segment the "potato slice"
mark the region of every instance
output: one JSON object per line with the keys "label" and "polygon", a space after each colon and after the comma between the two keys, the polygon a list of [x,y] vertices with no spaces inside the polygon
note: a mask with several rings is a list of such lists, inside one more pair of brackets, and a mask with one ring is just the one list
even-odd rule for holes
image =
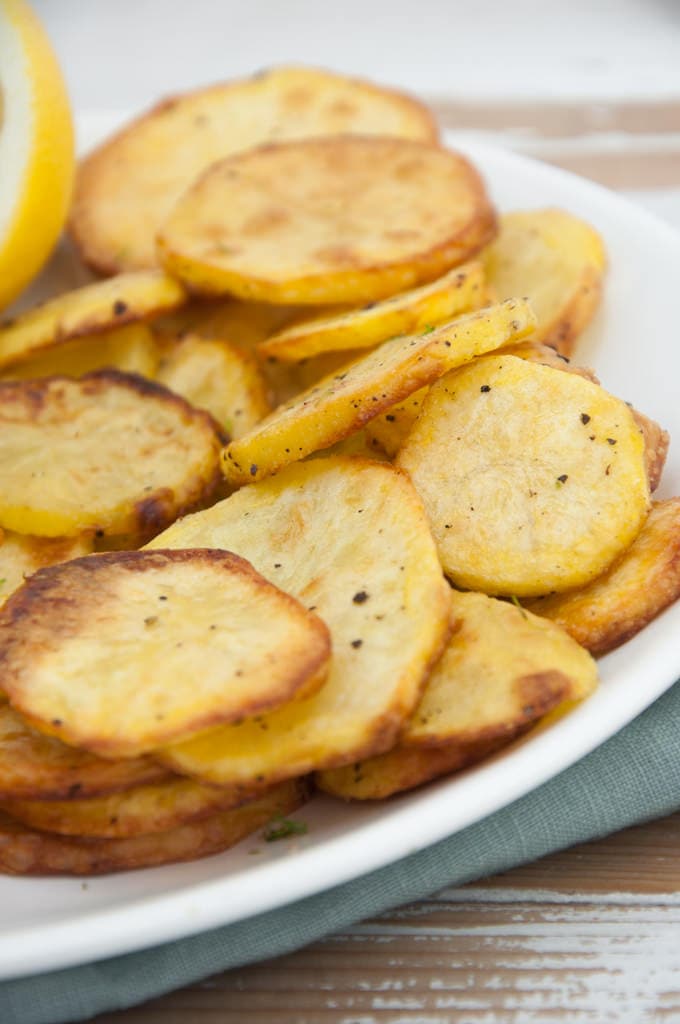
{"label": "potato slice", "polygon": [[393,339],[351,364],[343,372],[329,374],[317,384],[277,409],[249,434],[229,445],[223,453],[223,473],[232,484],[242,484],[265,477],[319,449],[328,447],[358,430],[381,412],[456,367],[529,332],[535,323],[530,307],[521,300],[511,300],[501,305],[464,316],[418,336]]}
{"label": "potato slice", "polygon": [[0,616],[0,658],[3,686],[13,706],[43,731],[98,754],[113,757],[137,756],[210,727],[274,708],[301,692],[313,692],[325,679],[330,653],[330,638],[324,622],[257,574],[244,559],[225,551],[192,551],[116,552],[87,557],[38,571],[6,604]]}
{"label": "potato slice", "polygon": [[0,525],[16,532],[49,537],[73,536],[90,529],[109,535],[148,538],[183,512],[211,496],[218,482],[221,438],[216,422],[158,384],[112,370],[102,370],[76,380],[60,376],[34,381],[0,382],[0,457],[5,477],[0,498]]}
{"label": "potato slice", "polygon": [[369,438],[379,445],[389,458],[395,458],[410,432],[421,410],[429,389],[429,385],[407,396],[403,401],[397,403],[367,423],[365,430]]}
{"label": "potato slice", "polygon": [[504,354],[493,354],[445,377],[430,389],[422,411],[398,455],[397,464],[408,471],[426,506],[444,569],[456,586],[496,594],[535,596],[580,586],[601,574],[630,545],[641,528],[650,505],[642,439],[628,406],[585,378]]}
{"label": "potato slice", "polygon": [[349,766],[321,773],[317,781],[323,790],[348,799],[377,799],[414,787],[440,775],[458,770],[479,760],[518,737],[545,714],[561,704],[583,699],[593,691],[597,682],[597,669],[591,657],[560,628],[544,629],[547,621],[511,604],[476,593],[453,593],[451,598],[452,634],[445,652],[433,670],[420,703],[404,727],[398,745],[390,752]]}
{"label": "potato slice", "polygon": [[11,365],[51,346],[72,339],[92,335],[138,321],[181,306],[186,300],[185,290],[178,282],[160,271],[148,271],[121,275],[112,279],[94,283],[56,297],[0,326],[0,368]]}
{"label": "potato slice", "polygon": [[0,529],[0,607],[18,587],[22,585],[26,578],[39,569],[89,554],[93,549],[93,538],[88,535],[66,538],[49,539],[27,536]]}
{"label": "potato slice", "polygon": [[418,699],[432,661],[436,658],[447,636],[449,599],[427,522],[410,480],[391,466],[351,457],[329,457],[290,467],[273,479],[244,489],[210,509],[181,520],[153,542],[152,547],[226,547],[248,558],[260,572],[320,615],[332,631],[333,659],[327,683],[315,696],[166,750],[162,759],[178,771],[220,784],[271,782],[320,767],[339,764],[388,748]]}
{"label": "potato slice", "polygon": [[95,370],[110,368],[151,378],[155,376],[159,361],[158,346],[150,329],[144,324],[138,323],[121,328],[52,345],[13,365],[2,373],[1,379],[36,379],[56,375],[62,375],[78,378]]}
{"label": "potato slice", "polygon": [[557,623],[593,654],[602,655],[624,643],[636,634],[680,596],[680,497],[654,503],[647,519],[636,539],[607,572],[585,587],[566,593],[537,599],[528,606],[533,612]]}
{"label": "potato slice", "polygon": [[103,796],[62,800],[4,800],[0,805],[0,809],[30,827],[63,835],[109,838],[120,838],[164,832],[190,821],[199,820],[215,813],[237,807],[247,802],[249,794],[242,788],[208,786],[195,781],[172,776],[162,781],[133,787],[121,792]]}
{"label": "potato slice", "polygon": [[0,816],[0,871],[13,875],[98,875],[191,860],[221,852],[231,847],[276,817],[288,815],[305,803],[309,795],[308,785],[299,779],[279,785],[257,799],[236,809],[219,812],[199,821],[195,821],[161,833],[118,839],[102,839],[59,836],[33,830],[4,814]]}
{"label": "potato slice", "polygon": [[182,196],[158,234],[158,256],[165,268],[201,294],[233,294],[241,298],[281,304],[361,303],[383,298],[430,280],[468,259],[495,235],[495,216],[478,173],[464,157],[429,144],[391,138],[344,136],[268,145],[229,157],[213,165]]}
{"label": "potato slice", "polygon": [[572,362],[569,357],[561,354],[554,348],[537,340],[533,337],[516,345],[510,345],[505,347],[504,351],[511,355],[567,372],[576,374],[596,384],[601,383],[592,368],[580,366]]}
{"label": "potato slice", "polygon": [[99,796],[155,782],[168,777],[169,771],[149,758],[106,760],[90,753],[69,746],[32,728],[3,698],[0,702],[0,800],[61,800]]}
{"label": "potato slice", "polygon": [[631,413],[643,437],[645,464],[649,483],[650,491],[654,492],[660,483],[670,443],[670,434],[658,424],[631,406]]}
{"label": "potato slice", "polygon": [[120,270],[145,268],[155,264],[155,234],[181,195],[208,166],[227,155],[275,140],[347,133],[374,134],[436,141],[438,131],[433,116],[423,104],[397,92],[321,70],[283,66],[262,72],[248,79],[227,82],[164,100],[96,149],[79,166],[70,229],[85,261],[96,270],[109,274]]}
{"label": "potato slice", "polygon": [[579,335],[590,321],[599,304],[606,265],[606,254],[601,237],[589,224],[560,209],[543,209],[524,212],[511,212],[501,217],[499,236],[483,253],[482,257],[489,284],[500,300],[515,295],[528,296],[538,317],[538,327],[535,339],[556,348],[562,354],[569,356]]}
{"label": "potato slice", "polygon": [[412,335],[483,305],[484,277],[480,262],[474,262],[456,268],[433,282],[357,309],[300,321],[270,337],[259,345],[259,351],[266,356],[273,356],[285,362],[295,361],[330,351],[341,351],[373,347],[386,340],[401,335]]}
{"label": "potato slice", "polygon": [[208,411],[231,438],[239,438],[258,424],[270,411],[266,385],[255,359],[248,353],[224,342],[205,339],[197,335],[188,335],[168,350],[162,358],[157,377],[160,383],[179,394],[196,407]]}

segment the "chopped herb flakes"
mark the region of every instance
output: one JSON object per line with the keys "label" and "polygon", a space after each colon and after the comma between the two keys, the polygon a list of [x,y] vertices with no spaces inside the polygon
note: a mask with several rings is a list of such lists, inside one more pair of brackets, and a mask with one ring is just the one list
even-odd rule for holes
{"label": "chopped herb flakes", "polygon": [[273,842],[293,836],[307,834],[308,828],[307,823],[285,818],[278,814],[268,823],[263,832],[263,837],[266,842]]}

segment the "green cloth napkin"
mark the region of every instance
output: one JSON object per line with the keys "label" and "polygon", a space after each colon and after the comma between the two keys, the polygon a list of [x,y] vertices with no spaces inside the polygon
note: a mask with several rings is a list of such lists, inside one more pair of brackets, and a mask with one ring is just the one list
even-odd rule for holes
{"label": "green cloth napkin", "polygon": [[184,940],[95,963],[0,984],[0,1021],[4,1024],[57,1024],[85,1019],[101,1012],[128,1007],[228,968],[286,953],[367,917],[430,894],[445,886],[464,883],[511,867],[573,844],[599,837],[635,823],[667,814],[680,807],[680,687],[678,683],[636,720],[593,753],[535,791],[473,826],[416,854],[353,881],[285,907]]}

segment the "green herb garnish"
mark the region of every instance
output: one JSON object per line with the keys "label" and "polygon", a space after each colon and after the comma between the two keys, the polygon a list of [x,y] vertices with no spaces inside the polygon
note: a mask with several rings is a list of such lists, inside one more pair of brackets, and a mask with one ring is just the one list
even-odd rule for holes
{"label": "green herb garnish", "polygon": [[295,835],[303,835],[308,833],[308,827],[306,823],[282,817],[281,815],[274,816],[263,831],[263,837],[266,842],[272,842],[288,838]]}
{"label": "green herb garnish", "polygon": [[511,595],[510,598],[511,603],[519,610],[523,618],[527,619],[527,615],[525,610],[519,601],[518,597],[515,595]]}

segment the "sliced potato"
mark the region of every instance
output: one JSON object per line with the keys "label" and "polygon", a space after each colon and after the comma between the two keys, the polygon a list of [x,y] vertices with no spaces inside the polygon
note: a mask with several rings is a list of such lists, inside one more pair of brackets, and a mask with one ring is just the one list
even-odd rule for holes
{"label": "sliced potato", "polygon": [[281,304],[361,303],[380,299],[431,280],[473,256],[495,234],[495,216],[478,173],[464,157],[436,146],[402,139],[346,135],[269,145],[232,156],[211,166],[182,196],[158,234],[158,257],[169,272],[190,284],[193,291],[208,294],[233,294],[241,298]]}
{"label": "sliced potato", "polygon": [[0,660],[4,690],[12,703],[35,726],[71,744],[110,757],[138,756],[172,740],[184,738],[207,728],[277,707],[301,692],[313,692],[325,679],[330,653],[329,631],[321,620],[257,574],[244,559],[225,551],[136,551],[109,553],[78,559],[37,572],[9,599],[0,615]]}
{"label": "sliced potato", "polygon": [[365,430],[369,438],[376,442],[390,458],[394,458],[404,443],[420,412],[430,386],[426,386],[409,395],[402,401],[397,403],[367,423]]}
{"label": "sliced potato", "polygon": [[89,534],[68,538],[47,539],[23,535],[0,529],[0,607],[18,587],[22,585],[26,578],[39,569],[88,554],[93,550],[93,539]]}
{"label": "sliced potato", "polygon": [[474,262],[456,268],[433,282],[357,309],[351,309],[334,315],[302,320],[275,334],[258,346],[261,353],[288,362],[308,358],[325,352],[369,348],[395,336],[416,334],[484,304],[484,274],[480,263]]}
{"label": "sliced potato", "polygon": [[33,830],[5,814],[0,816],[0,871],[14,875],[97,875],[196,859],[226,850],[276,817],[292,813],[308,799],[308,786],[303,780],[293,780],[275,787],[257,799],[236,809],[219,812],[201,820],[188,823],[162,833],[118,839],[66,837]]}
{"label": "sliced potato", "polygon": [[593,227],[561,209],[544,209],[522,212],[512,212],[501,216],[499,236],[484,252],[482,257],[489,284],[500,300],[517,295],[528,296],[539,318],[535,339],[553,347],[563,354],[569,356],[579,335],[590,321],[599,304],[606,265],[606,254],[602,239]]}
{"label": "sliced potato", "polygon": [[208,411],[231,438],[239,438],[258,424],[270,411],[266,384],[256,361],[249,353],[227,343],[206,339],[196,335],[189,335],[165,352],[156,378],[166,387],[179,394],[196,407]]}
{"label": "sliced potato", "polygon": [[71,339],[91,336],[180,307],[186,300],[185,290],[177,281],[160,271],[147,271],[122,275],[112,279],[94,283],[56,297],[0,326],[0,369],[18,362],[49,347]]}
{"label": "sliced potato", "polygon": [[246,557],[264,575],[318,613],[332,630],[333,658],[328,681],[316,695],[260,717],[166,749],[162,759],[178,771],[220,784],[271,782],[320,767],[339,764],[388,748],[418,699],[430,665],[439,653],[447,635],[449,599],[423,508],[409,480],[391,466],[349,457],[328,457],[289,467],[274,479],[245,488],[213,508],[181,520],[153,542],[152,547],[226,547]]}
{"label": "sliced potato", "polygon": [[656,502],[636,539],[607,572],[585,587],[566,593],[537,599],[529,605],[532,611],[557,623],[593,654],[601,655],[621,645],[635,635],[680,596],[680,497]]}
{"label": "sliced potato", "polygon": [[168,770],[149,758],[107,760],[70,746],[31,727],[21,715],[2,699],[0,703],[0,800],[61,800],[99,796],[158,781],[169,776]]}
{"label": "sliced potato", "polygon": [[0,809],[30,827],[63,835],[109,838],[119,838],[163,832],[188,822],[207,817],[217,812],[234,808],[246,802],[249,795],[244,789],[210,786],[191,780],[172,776],[162,781],[103,796],[62,800],[4,800],[0,805]]}
{"label": "sliced potato", "polygon": [[95,370],[111,368],[152,378],[156,375],[160,355],[157,344],[149,327],[141,323],[131,325],[92,336],[81,337],[50,346],[13,365],[2,373],[1,379],[36,379],[56,375],[62,375],[78,378]]}
{"label": "sliced potato", "polygon": [[182,513],[212,495],[219,478],[219,454],[222,437],[214,420],[158,384],[112,370],[102,370],[77,380],[55,377],[33,381],[0,381],[0,457],[5,477],[0,498],[0,526],[17,532],[49,537],[74,536],[89,529],[109,535],[148,538]]}
{"label": "sliced potato", "polygon": [[658,424],[631,406],[631,413],[643,437],[646,469],[649,482],[650,491],[654,492],[660,483],[670,443],[670,434]]}
{"label": "sliced potato", "polygon": [[318,384],[278,408],[251,432],[228,446],[223,453],[223,473],[232,484],[242,484],[265,477],[319,449],[328,447],[355,432],[384,410],[456,367],[529,332],[535,323],[530,307],[519,299],[464,316],[418,336],[393,339],[351,364],[343,372],[329,374]]}
{"label": "sliced potato", "polygon": [[405,95],[365,82],[311,68],[283,67],[264,71],[248,79],[223,83],[164,100],[96,149],[79,166],[70,230],[87,264],[106,274],[155,265],[154,239],[157,231],[179,198],[205,168],[227,155],[275,140],[347,133],[374,134],[436,141],[437,126],[426,106]]}
{"label": "sliced potato", "polygon": [[448,375],[431,388],[421,413],[398,456],[397,464],[408,471],[426,506],[445,571],[456,585],[493,594],[535,596],[580,586],[602,573],[633,541],[648,514],[649,498],[642,437],[626,404],[586,379],[508,355],[495,353]]}
{"label": "sliced potato", "polygon": [[561,354],[554,348],[544,343],[537,341],[533,337],[516,345],[510,345],[505,347],[504,351],[511,355],[567,372],[575,373],[596,384],[601,383],[591,368],[580,366],[572,362],[569,357]]}
{"label": "sliced potato", "polygon": [[546,629],[547,621],[510,604],[477,593],[451,593],[452,634],[445,651],[431,675],[420,702],[403,729],[398,745],[392,751],[356,764],[321,773],[317,780],[323,790],[348,799],[378,799],[412,787],[473,763],[522,734],[542,716],[564,702],[580,700],[589,695],[597,684],[597,669],[591,657],[560,628]]}

